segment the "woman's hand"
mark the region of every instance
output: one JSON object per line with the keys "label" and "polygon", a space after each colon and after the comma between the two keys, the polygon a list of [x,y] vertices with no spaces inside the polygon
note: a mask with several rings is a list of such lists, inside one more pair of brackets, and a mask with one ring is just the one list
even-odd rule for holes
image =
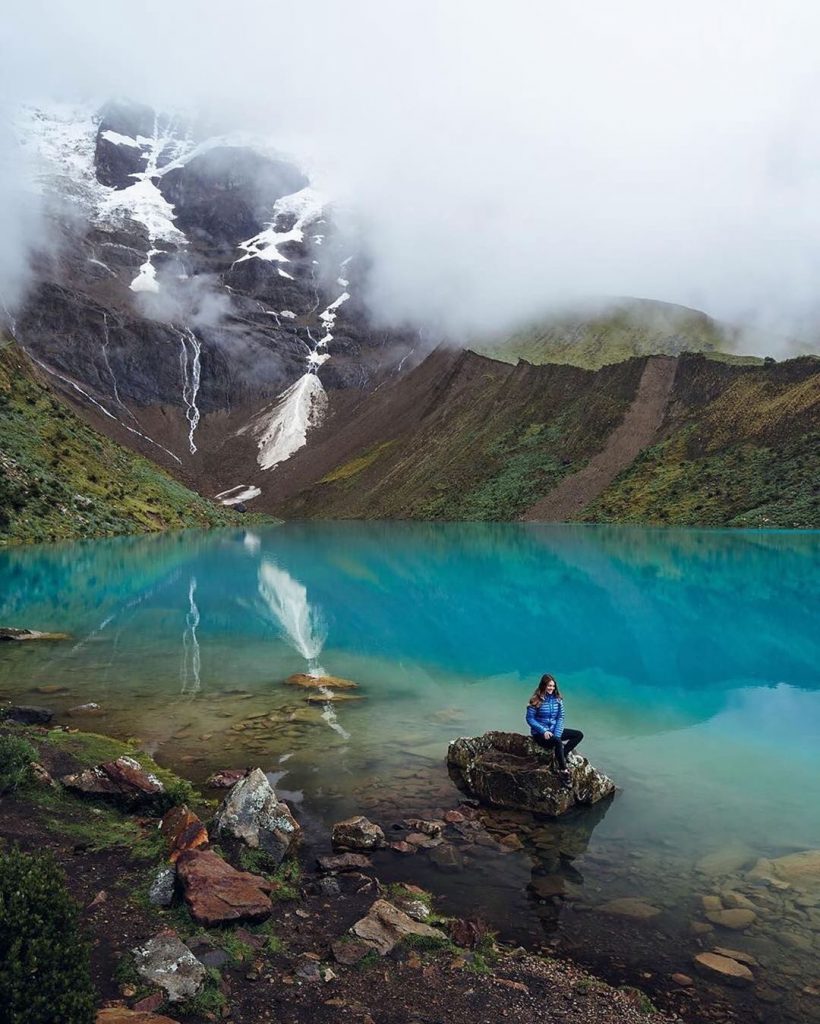
{"label": "woman's hand", "polygon": [[548,739],[552,737],[552,735],[549,731],[545,731],[543,735],[545,739]]}

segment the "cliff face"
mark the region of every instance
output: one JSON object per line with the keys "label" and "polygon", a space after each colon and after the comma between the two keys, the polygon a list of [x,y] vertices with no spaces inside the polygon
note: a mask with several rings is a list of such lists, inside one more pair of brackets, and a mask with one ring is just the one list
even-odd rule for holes
{"label": "cliff face", "polygon": [[[254,465],[266,424],[242,431],[265,408],[270,419],[291,386],[310,375],[311,393],[371,387],[390,373],[415,345],[415,336],[373,328],[361,302],[363,270],[335,232],[329,204],[311,185],[306,173],[268,147],[210,133],[206,127],[129,103],[115,103],[98,110],[57,108],[24,112],[17,126],[21,144],[31,159],[49,216],[48,233],[36,256],[33,287],[9,329],[55,386],[93,426],[164,465],[183,480],[210,495],[246,482],[233,476],[234,460]],[[228,441],[233,459],[212,458]],[[319,407],[287,411],[319,415]]]}

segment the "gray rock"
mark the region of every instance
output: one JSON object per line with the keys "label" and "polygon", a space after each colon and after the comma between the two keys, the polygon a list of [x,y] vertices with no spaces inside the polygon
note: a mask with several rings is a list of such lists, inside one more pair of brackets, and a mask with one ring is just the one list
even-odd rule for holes
{"label": "gray rock", "polygon": [[371,850],[385,846],[385,836],[383,830],[363,816],[355,816],[332,825],[331,840],[334,849],[353,850]]}
{"label": "gray rock", "polygon": [[166,907],[171,905],[174,896],[176,877],[176,870],[172,867],[165,867],[157,871],[151,884],[148,895],[149,901],[152,905]]}
{"label": "gray rock", "polygon": [[150,983],[164,990],[170,1002],[177,1002],[192,998],[201,990],[207,970],[173,930],[168,929],[159,933],[142,946],[133,950],[137,972]]}
{"label": "gray rock", "polygon": [[444,933],[440,930],[414,920],[407,914],[383,899],[375,900],[367,915],[352,926],[351,933],[383,956],[390,952],[400,941],[410,935],[414,935],[432,939],[446,940]]}
{"label": "gray rock", "polygon": [[539,747],[528,737],[517,734],[492,731],[477,737],[463,737],[450,742],[447,754],[447,765],[451,779],[463,791],[489,805],[527,810],[554,816],[562,814],[577,804],[593,804],[614,793],[615,786],[611,779],[596,770],[586,758],[573,753],[568,760],[571,773],[571,786],[563,786],[556,770],[553,754]]}
{"label": "gray rock", "polygon": [[217,835],[227,835],[241,841],[251,848],[264,850],[275,863],[280,863],[288,853],[293,851],[301,838],[301,829],[286,804],[278,799],[262,769],[256,768],[234,785],[224,800],[215,818],[214,830]]}
{"label": "gray rock", "polygon": [[341,895],[341,887],[336,879],[329,877],[324,877],[318,880],[317,887],[318,893],[325,897],[335,898]]}

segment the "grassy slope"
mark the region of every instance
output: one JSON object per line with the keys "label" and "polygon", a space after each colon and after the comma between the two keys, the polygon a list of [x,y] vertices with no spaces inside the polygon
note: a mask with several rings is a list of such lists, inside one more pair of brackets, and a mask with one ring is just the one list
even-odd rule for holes
{"label": "grassy slope", "polygon": [[[289,501],[281,510],[287,516],[318,518],[379,518],[512,520],[600,449],[634,395],[645,360],[635,359],[594,372],[558,365],[512,367],[467,353],[438,388],[423,419],[406,431],[373,433],[362,446]],[[586,521],[754,526],[820,527],[820,360],[808,357],[770,365],[736,365],[691,354],[682,356],[659,443],[644,452],[581,516]]]}
{"label": "grassy slope", "polygon": [[758,363],[760,358],[730,355],[736,341],[731,332],[703,313],[683,307],[657,302],[632,300],[625,301],[597,313],[546,319],[506,337],[487,339],[471,344],[472,349],[487,356],[514,363],[520,358],[536,364],[550,363],[568,364],[594,369],[633,357],[660,353],[678,355],[685,351],[701,351],[713,357],[730,361]]}
{"label": "grassy slope", "polygon": [[237,521],[236,515],[209,502],[172,479],[163,470],[94,431],[35,378],[27,358],[17,346],[0,338],[0,544],[110,535],[176,528],[226,525]]}
{"label": "grassy slope", "polygon": [[584,521],[653,523],[693,525],[820,528],[820,358],[806,357],[762,369],[729,371],[701,358],[683,357],[679,375],[683,383],[673,394],[677,419],[667,424],[663,440],[643,453],[583,515]]}
{"label": "grassy slope", "polygon": [[286,504],[280,511],[287,516],[323,518],[408,518],[432,520],[499,520],[515,518],[567,474],[578,469],[600,448],[631,402],[645,362],[637,359],[594,373],[567,366],[513,367],[465,352],[448,380],[443,383],[427,415],[407,433],[375,439]]}

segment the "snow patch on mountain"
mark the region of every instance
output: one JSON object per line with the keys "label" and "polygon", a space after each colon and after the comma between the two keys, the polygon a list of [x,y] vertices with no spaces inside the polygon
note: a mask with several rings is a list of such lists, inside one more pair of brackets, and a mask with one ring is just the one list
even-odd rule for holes
{"label": "snow patch on mountain", "polygon": [[[263,231],[237,246],[246,253],[235,262],[240,263],[252,258],[286,263],[291,261],[279,251],[279,247],[288,241],[303,242],[306,227],[319,218],[323,212],[325,201],[321,194],[308,185],[298,192],[282,197],[273,204],[273,219]],[[276,225],[280,217],[291,216],[296,218],[292,227],[286,230],[277,230]]]}
{"label": "snow patch on mountain", "polygon": [[[327,395],[318,376],[310,370],[280,395],[270,415],[264,414],[256,419],[250,428],[258,443],[258,463],[262,469],[271,469],[288,458],[305,445],[309,431],[321,422],[327,407]],[[239,433],[245,433],[249,428],[245,427]]]}

